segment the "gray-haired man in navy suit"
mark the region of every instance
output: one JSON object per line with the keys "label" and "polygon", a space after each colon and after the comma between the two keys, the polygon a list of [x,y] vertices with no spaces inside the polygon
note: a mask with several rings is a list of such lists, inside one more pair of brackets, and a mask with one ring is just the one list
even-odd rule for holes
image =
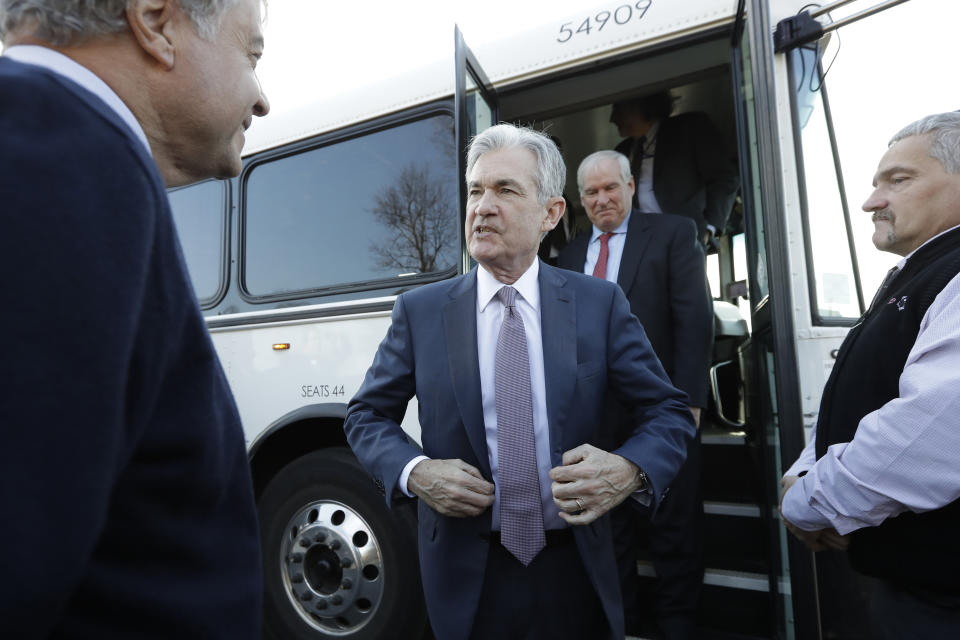
{"label": "gray-haired man in navy suit", "polygon": [[[419,497],[419,548],[425,595],[434,632],[440,640],[503,638],[545,639],[623,638],[624,626],[608,511],[625,500],[656,505],[682,463],[695,426],[683,393],[671,385],[620,289],[612,283],[551,267],[537,259],[539,237],[554,227],[563,212],[563,162],[555,145],[543,134],[509,125],[498,125],[479,134],[470,145],[467,167],[468,196],[465,233],[469,251],[481,266],[462,276],[409,291],[396,299],[391,326],[360,389],[349,405],[345,429],[354,453],[385,489],[388,505],[402,493]],[[618,396],[630,414],[633,428],[619,447],[605,451],[604,399],[609,391]],[[413,395],[418,398],[423,451],[409,443],[399,424]]]}

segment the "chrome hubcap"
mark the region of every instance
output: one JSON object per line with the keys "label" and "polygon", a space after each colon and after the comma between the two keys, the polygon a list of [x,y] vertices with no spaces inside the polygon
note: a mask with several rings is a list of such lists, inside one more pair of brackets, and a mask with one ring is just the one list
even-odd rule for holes
{"label": "chrome hubcap", "polygon": [[338,502],[325,500],[310,503],[298,511],[289,521],[280,551],[280,564],[285,590],[294,608],[307,624],[330,635],[348,636],[366,625],[374,616],[382,601],[384,588],[383,561],[380,546],[369,525],[351,508]]}

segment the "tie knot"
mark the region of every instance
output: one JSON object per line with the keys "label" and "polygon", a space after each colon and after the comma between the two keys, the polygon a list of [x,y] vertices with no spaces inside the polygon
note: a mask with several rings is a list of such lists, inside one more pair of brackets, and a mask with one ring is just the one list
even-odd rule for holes
{"label": "tie knot", "polygon": [[600,238],[601,243],[603,246],[607,246],[609,239],[615,234],[612,232],[606,232],[601,235]]}
{"label": "tie knot", "polygon": [[498,291],[497,295],[504,306],[510,308],[515,306],[515,300],[517,292],[516,289],[511,286],[504,286]]}

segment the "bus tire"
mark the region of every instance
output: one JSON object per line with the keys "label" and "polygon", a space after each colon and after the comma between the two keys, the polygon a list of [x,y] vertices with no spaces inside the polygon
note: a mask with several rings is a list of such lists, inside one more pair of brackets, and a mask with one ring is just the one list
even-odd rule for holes
{"label": "bus tire", "polygon": [[423,637],[427,625],[418,566],[415,515],[410,504],[389,510],[372,480],[347,448],[339,447],[312,452],[289,463],[269,483],[258,501],[264,569],[264,637],[273,640],[317,640],[324,638],[359,640],[390,638],[417,640]]}

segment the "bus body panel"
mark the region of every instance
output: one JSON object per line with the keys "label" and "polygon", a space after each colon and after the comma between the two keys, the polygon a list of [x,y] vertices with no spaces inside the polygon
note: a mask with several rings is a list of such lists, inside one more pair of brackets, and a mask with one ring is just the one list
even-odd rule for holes
{"label": "bus body panel", "polygon": [[[211,334],[234,393],[243,423],[248,446],[257,440],[264,431],[279,418],[304,406],[322,403],[347,403],[357,391],[390,324],[390,312],[375,313],[281,322],[260,325],[212,329]],[[415,398],[409,407],[401,426],[418,444],[420,431]],[[274,345],[290,345],[283,350]]]}

